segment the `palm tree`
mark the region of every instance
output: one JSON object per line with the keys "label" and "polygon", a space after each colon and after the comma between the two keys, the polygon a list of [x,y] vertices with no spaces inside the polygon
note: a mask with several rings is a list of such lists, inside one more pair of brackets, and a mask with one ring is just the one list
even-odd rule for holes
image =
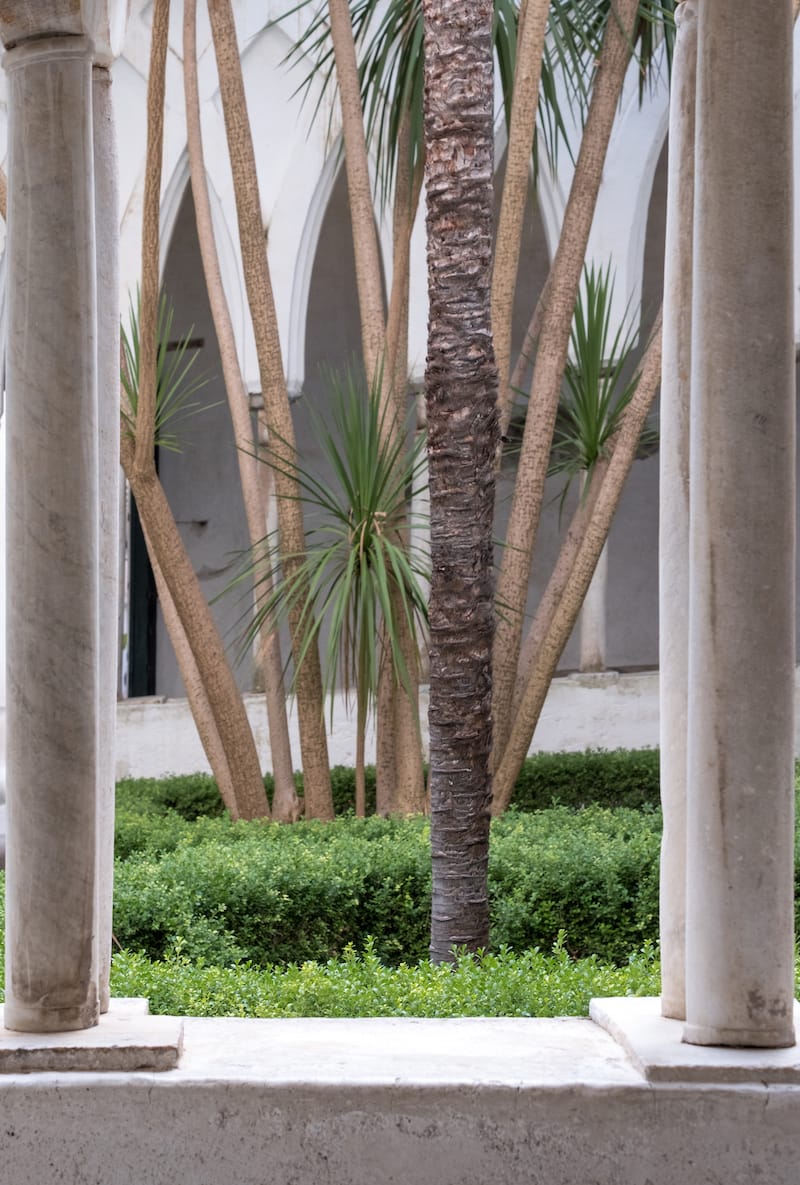
{"label": "palm tree", "polygon": [[[209,0],[208,8],[219,77],[221,98],[235,192],[244,278],[252,320],[264,401],[263,426],[282,458],[282,469],[275,473],[282,563],[290,577],[300,562],[304,538],[302,511],[291,475],[296,456],[294,430],[289,407],[268,262],[266,254],[252,135],[248,116],[234,19],[230,0]],[[298,711],[306,813],[310,817],[333,819],[333,808],[326,734],[324,724],[322,683],[319,656],[314,646],[299,663],[299,616],[290,621],[297,676]]]}
{"label": "palm tree", "polygon": [[[607,457],[610,443],[617,432],[621,418],[632,397],[639,379],[638,369],[630,375],[630,361],[636,341],[636,326],[628,310],[612,333],[613,276],[610,262],[603,270],[592,265],[584,268],[584,279],[575,308],[569,357],[564,371],[564,383],[554,432],[549,475],[565,475],[562,504],[574,478],[579,478],[581,497],[585,495],[594,470],[599,461]],[[605,544],[581,612],[580,671],[601,671],[605,664],[605,625],[608,545]],[[653,451],[658,432],[648,425],[643,432],[638,454],[643,457]]]}
{"label": "palm tree", "polygon": [[[211,311],[220,351],[223,374],[233,426],[244,506],[251,546],[257,548],[264,535],[268,513],[254,448],[248,398],[238,359],[232,321],[223,286],[210,206],[201,130],[196,41],[196,0],[184,0],[184,81],[189,162],[198,238]],[[279,639],[275,632],[261,634],[257,640],[258,654],[264,681],[274,785],[272,808],[273,819],[292,822],[299,814],[299,804],[295,788]],[[267,582],[268,572],[262,572],[262,586]]]}
{"label": "palm tree", "polygon": [[452,958],[454,944],[473,950],[487,946],[489,934],[487,879],[492,734],[491,715],[494,602],[492,545],[498,378],[493,352],[490,315],[493,197],[493,113],[492,0],[423,0],[425,31],[425,137],[430,315],[426,391],[431,518],[430,673],[430,780],[433,881],[430,957],[438,962]]}
{"label": "palm tree", "polygon": [[141,296],[139,320],[139,346],[134,400],[132,383],[122,405],[120,459],[136,502],[155,568],[160,570],[196,667],[221,751],[225,757],[234,799],[230,804],[232,813],[249,819],[269,814],[256,748],[244,707],[217,630],[184,547],[155,468],[155,447],[158,407],[159,211],[163,137],[163,113],[169,18],[169,0],[156,0],[153,11],[151,59],[148,83],[148,130],[143,211]]}
{"label": "palm tree", "polygon": [[[323,685],[333,707],[334,695],[341,682],[347,697],[354,691],[356,704],[356,815],[365,814],[365,734],[368,715],[375,705],[384,668],[390,666],[408,697],[410,684],[417,685],[416,670],[409,669],[401,639],[415,634],[417,623],[427,621],[427,604],[422,581],[427,575],[404,544],[409,496],[419,479],[421,442],[409,452],[404,433],[386,432],[385,417],[394,412],[381,401],[380,382],[369,391],[350,373],[343,381],[330,374],[331,398],[326,403],[326,422],[314,415],[315,434],[330,478],[295,462],[291,475],[311,524],[296,568],[282,576],[260,601],[254,622],[244,637],[246,646],[260,625],[274,632],[293,615],[299,622],[294,638],[299,651],[294,680],[308,652],[316,646],[323,627],[327,627],[327,640],[323,653]],[[280,455],[269,449],[264,459],[278,473],[285,465]],[[248,562],[237,580],[258,578],[258,555],[255,568]],[[419,719],[415,715],[413,740],[419,746]]]}

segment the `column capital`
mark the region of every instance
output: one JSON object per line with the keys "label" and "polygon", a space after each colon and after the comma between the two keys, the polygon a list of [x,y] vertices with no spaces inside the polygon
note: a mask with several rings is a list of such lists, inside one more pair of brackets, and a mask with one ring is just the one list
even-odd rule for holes
{"label": "column capital", "polygon": [[680,0],[675,9],[675,19],[676,25],[679,29],[683,24],[695,19],[697,15],[697,0]]}
{"label": "column capital", "polygon": [[7,73],[37,63],[56,60],[83,59],[90,61],[94,55],[94,49],[90,38],[80,35],[66,35],[23,41],[7,51],[2,60],[3,67]]}
{"label": "column capital", "polygon": [[25,0],[7,0],[0,8],[0,39],[7,50],[35,40],[84,36],[90,38],[94,48],[95,59],[98,64],[108,66],[121,52],[130,9],[130,0],[26,0]]}

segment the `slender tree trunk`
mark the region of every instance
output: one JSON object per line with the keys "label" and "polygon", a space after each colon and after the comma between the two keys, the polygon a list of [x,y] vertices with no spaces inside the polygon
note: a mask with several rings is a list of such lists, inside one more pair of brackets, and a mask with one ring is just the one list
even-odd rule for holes
{"label": "slender tree trunk", "polygon": [[605,541],[628,474],[635,458],[642,430],[660,382],[661,358],[661,318],[659,314],[643,363],[641,377],[635,393],[623,416],[611,449],[607,470],[596,498],[591,518],[581,541],[568,581],[535,659],[529,681],[514,718],[509,740],[495,773],[493,813],[500,814],[509,803],[516,779],[531,742],[547,692],[561,654],[574,626]]}
{"label": "slender tree trunk", "polygon": [[[385,347],[386,339],[379,245],[375,223],[356,55],[348,0],[328,0],[328,7],[341,109],[349,200],[351,215],[364,362],[368,385],[372,387],[385,370]],[[388,392],[389,382],[381,382],[384,392]]]}
{"label": "slender tree trunk", "polygon": [[190,646],[179,616],[146,531],[142,529],[144,536],[166,629],[175,654],[179,672],[185,688],[193,719],[205,753],[225,805],[234,821],[240,817],[234,786],[224,749],[222,745],[211,708]]}
{"label": "slender tree trunk", "polygon": [[169,18],[169,0],[154,0],[151,60],[148,82],[148,122],[146,168],[143,207],[139,380],[134,439],[123,420],[121,426],[121,461],[137,503],[140,516],[194,656],[225,754],[236,797],[237,812],[246,819],[269,815],[257,753],[250,726],[217,629],[189,561],[155,469],[154,452],[156,388],[157,316],[159,284],[159,229],[164,90]]}
{"label": "slender tree trunk", "polygon": [[510,707],[518,659],[531,562],[541,511],[546,475],[574,309],[607,148],[631,52],[639,0],[619,0],[610,10],[575,172],[547,292],[530,399],[496,598],[503,611],[499,615],[495,643],[495,762],[501,760],[511,725]]}
{"label": "slender tree trunk", "polygon": [[[608,541],[606,541],[597,562],[594,574],[586,593],[580,614],[579,627],[579,670],[586,673],[605,671],[606,661],[606,632],[608,565]],[[588,476],[585,471],[581,476],[580,488],[582,497],[588,484]]]}
{"label": "slender tree trunk", "polygon": [[[265,516],[259,480],[259,467],[252,430],[248,398],[237,355],[234,330],[223,286],[212,220],[203,150],[197,73],[196,0],[184,0],[184,80],[189,161],[199,244],[211,311],[220,352],[223,374],[232,420],[242,493],[251,547],[258,567],[256,578],[256,609],[268,599],[271,590],[268,550],[265,545]],[[258,659],[263,672],[274,782],[273,819],[284,822],[293,821],[299,814],[299,803],[295,789],[280,644],[277,632],[263,628],[258,634]]]}
{"label": "slender tree trunk", "polygon": [[[399,684],[390,653],[385,651],[380,667],[380,681],[378,693],[378,730],[383,743],[379,745],[376,766],[376,780],[383,813],[414,814],[424,812],[426,803],[420,724],[420,656],[416,637],[406,622],[401,598],[395,597],[395,613],[398,641],[409,682],[408,688]],[[410,122],[407,115],[403,121],[398,146],[392,230],[393,264],[388,326],[386,330],[386,356],[398,430],[404,427],[408,414],[408,331],[411,237],[422,185],[422,168],[412,178],[410,156]],[[403,531],[403,545],[409,546],[408,532]]]}
{"label": "slender tree trunk", "polygon": [[519,262],[525,206],[532,190],[531,161],[536,124],[542,57],[551,0],[524,0],[521,12],[505,173],[495,246],[492,288],[492,319],[495,352],[500,382],[499,415],[501,436],[507,431],[514,395],[509,381],[513,306]]}
{"label": "slender tree trunk", "polygon": [[512,719],[516,714],[528,683],[536,656],[551,626],[553,618],[568,582],[608,466],[607,459],[601,458],[594,467],[589,487],[576,508],[559,551],[558,557],[521,650],[512,704]]}
{"label": "slender tree trunk", "polygon": [[[359,80],[350,12],[347,0],[330,0],[328,5],[340,98],[365,369],[370,389],[379,384],[383,433],[390,441],[403,431],[406,413],[405,400],[406,374],[399,375],[399,364],[405,353],[402,342],[407,305],[411,234],[421,185],[421,175],[412,178],[409,164],[410,122],[404,120],[398,154],[393,231],[394,271],[387,329],[384,313],[379,244],[375,222]],[[424,800],[421,747],[418,723],[418,667],[416,651],[410,632],[399,625],[404,611],[399,591],[390,589],[393,611],[403,643],[403,656],[411,687],[400,688],[389,650],[380,666],[377,708],[379,713],[376,778],[381,811],[419,809]]]}
{"label": "slender tree trunk", "polygon": [[498,382],[492,347],[490,304],[493,186],[493,113],[492,0],[422,0],[425,25],[425,130],[428,215],[429,339],[426,381],[431,510],[432,584],[430,606],[431,644],[430,741],[431,836],[433,871],[431,958],[438,962],[451,958],[454,944],[474,950],[488,943],[487,861],[489,832],[493,610],[492,537]]}
{"label": "slender tree trunk", "polygon": [[[252,137],[248,117],[235,27],[230,0],[209,0],[209,14],[219,75],[220,89],[234,183],[244,277],[253,325],[264,401],[264,417],[278,464],[275,471],[281,560],[287,578],[297,570],[305,545],[303,518],[296,481],[290,476],[296,463],[295,435],[287,395],[261,213]],[[301,661],[299,627],[303,610],[299,606],[290,611],[289,622],[294,654],[306,816],[327,819],[334,817],[318,647],[310,647]]]}

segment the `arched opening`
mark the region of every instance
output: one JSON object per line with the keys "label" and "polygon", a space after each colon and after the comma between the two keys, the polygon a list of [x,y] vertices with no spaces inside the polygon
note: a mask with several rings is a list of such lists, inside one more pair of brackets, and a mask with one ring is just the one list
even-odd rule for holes
{"label": "arched opening", "polygon": [[[186,187],[166,257],[162,287],[174,307],[171,342],[190,337],[190,353],[196,355],[193,373],[204,375],[205,383],[170,427],[177,438],[177,451],[161,447],[156,451],[159,475],[191,561],[231,657],[237,655],[240,621],[249,603],[250,590],[244,586],[221,597],[249,543],[240,487],[237,458],[215,331],[208,302],[198,242],[191,190]],[[141,534],[136,532],[135,509],[132,515],[130,570],[130,625],[128,686],[130,695],[184,696],[185,692],[159,606]],[[243,690],[252,687],[253,665],[248,657],[236,667],[236,679]]]}

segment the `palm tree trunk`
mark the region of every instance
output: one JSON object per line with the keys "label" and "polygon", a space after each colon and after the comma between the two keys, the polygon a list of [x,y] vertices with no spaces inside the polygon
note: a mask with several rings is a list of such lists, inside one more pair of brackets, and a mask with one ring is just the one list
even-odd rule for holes
{"label": "palm tree trunk", "polygon": [[[236,201],[243,269],[253,326],[264,400],[264,414],[276,460],[275,483],[279,523],[281,561],[288,579],[296,571],[305,547],[305,536],[297,483],[290,474],[296,463],[295,437],[286,389],[272,288],[265,246],[252,137],[248,117],[235,27],[230,0],[209,0],[209,14],[215,50]],[[300,630],[302,609],[298,606],[288,614],[294,654],[306,816],[327,819],[334,817],[318,648],[311,645],[301,660]]]}
{"label": "palm tree trunk", "polygon": [[[242,493],[251,547],[256,560],[260,560],[257,578],[256,609],[268,599],[271,589],[265,544],[265,516],[259,480],[259,465],[253,439],[248,398],[238,361],[233,326],[223,286],[210,206],[202,140],[197,71],[196,21],[197,0],[184,0],[184,80],[189,161],[199,244],[211,311],[220,352],[223,374],[232,420]],[[280,644],[277,632],[263,628],[258,634],[258,655],[264,678],[274,785],[272,817],[279,821],[291,821],[298,816],[299,805],[294,782]]]}
{"label": "palm tree trunk", "polygon": [[[368,386],[373,387],[384,369],[386,339],[379,245],[375,223],[356,55],[348,0],[328,0],[328,7],[341,109],[349,200],[353,233],[356,276],[361,324],[363,354]],[[392,376],[387,374],[380,385],[387,393]]]}
{"label": "palm tree trunk", "polygon": [[188,640],[147,533],[143,527],[143,532],[166,629],[174,651],[180,675],[185,688],[193,719],[205,753],[224,803],[234,821],[240,817],[234,786],[224,749],[222,745],[211,708]]}
{"label": "palm tree trunk", "polygon": [[432,586],[431,590],[430,779],[433,882],[431,956],[435,962],[451,959],[455,944],[474,950],[487,944],[489,927],[487,873],[489,831],[493,610],[492,535],[498,382],[492,347],[490,301],[492,244],[493,112],[492,0],[422,0],[425,25],[425,130],[428,215],[429,337],[426,381],[431,511]]}
{"label": "palm tree trunk", "polygon": [[237,813],[244,818],[264,817],[269,814],[256,748],[247,717],[215,624],[194,573],[155,470],[154,452],[156,397],[157,314],[159,282],[159,226],[164,90],[169,18],[169,0],[156,0],[154,5],[151,62],[148,83],[148,130],[143,210],[139,380],[134,439],[123,418],[121,425],[120,459],[136,500],[142,523],[190,644],[225,754],[235,792]]}
{"label": "palm tree trunk", "polygon": [[509,803],[518,774],[531,742],[546,695],[562,651],[573,629],[603,547],[628,474],[635,457],[643,427],[660,382],[661,364],[661,318],[659,314],[643,363],[639,384],[622,418],[610,452],[608,468],[596,498],[592,514],[582,539],[565,588],[549,627],[536,656],[530,678],[515,716],[508,743],[495,772],[493,814],[500,814]]}
{"label": "palm tree trunk", "polygon": [[593,511],[596,500],[608,467],[608,459],[602,458],[595,464],[589,486],[576,508],[559,551],[558,557],[521,650],[512,703],[512,719],[516,714],[530,678],[536,656],[551,627],[553,618],[566,588],[579,550]]}
{"label": "palm tree trunk", "polygon": [[498,616],[495,646],[495,745],[498,760],[503,754],[511,725],[510,709],[519,651],[531,561],[542,505],[547,468],[574,309],[606,153],[631,52],[639,0],[619,0],[610,10],[580,149],[558,247],[551,274],[537,352],[531,394],[496,598],[503,611]]}
{"label": "palm tree trunk", "polygon": [[513,400],[513,390],[509,382],[513,304],[519,261],[525,208],[531,189],[531,157],[535,131],[542,58],[551,0],[524,0],[521,12],[505,173],[496,240],[492,287],[492,319],[495,352],[500,382],[499,411],[501,435],[507,430]]}
{"label": "palm tree trunk", "polygon": [[[241,696],[236,685],[219,633],[196,577],[154,466],[149,474],[141,475],[133,462],[134,443],[123,430],[121,442],[121,460],[135,499],[150,551],[163,578],[192,654],[226,759],[235,799],[231,812],[233,816],[248,819],[270,817],[256,748]],[[212,762],[222,792],[228,781],[222,767]],[[198,727],[206,732],[201,718]]]}

